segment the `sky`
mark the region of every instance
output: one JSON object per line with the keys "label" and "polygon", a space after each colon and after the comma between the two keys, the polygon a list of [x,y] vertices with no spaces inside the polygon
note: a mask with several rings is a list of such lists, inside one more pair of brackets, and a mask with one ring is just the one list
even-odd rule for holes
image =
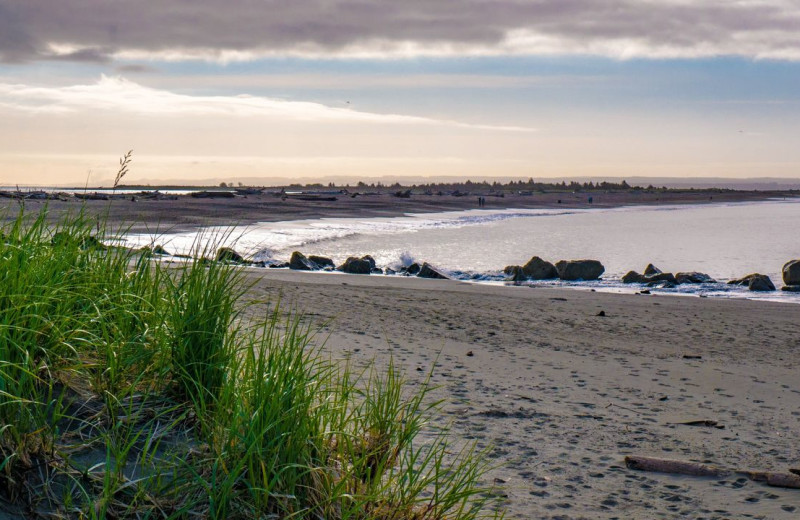
{"label": "sky", "polygon": [[222,181],[258,184],[281,180],[341,180],[459,177],[463,179],[605,177],[800,177],[800,0],[225,0],[0,0],[0,184],[96,186],[112,182],[121,154],[135,150],[126,183],[216,183]]}

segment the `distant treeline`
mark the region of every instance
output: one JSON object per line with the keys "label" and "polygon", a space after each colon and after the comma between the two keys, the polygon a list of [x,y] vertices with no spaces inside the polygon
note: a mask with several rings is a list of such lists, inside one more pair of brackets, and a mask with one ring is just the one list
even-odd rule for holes
{"label": "distant treeline", "polygon": [[[630,190],[643,191],[695,191],[694,188],[675,189],[650,185],[646,186],[631,186],[624,179],[620,182],[584,182],[572,181],[550,182],[538,181],[531,178],[523,180],[504,182],[473,181],[417,184],[405,185],[398,182],[393,184],[359,182],[354,185],[349,184],[338,184],[331,182],[327,184],[318,183],[310,184],[292,184],[287,188],[300,189],[325,189],[332,190],[336,189],[359,190],[405,190],[439,192],[472,192],[503,193],[561,191],[626,191]],[[699,191],[730,191],[715,188],[708,190],[696,190]]]}

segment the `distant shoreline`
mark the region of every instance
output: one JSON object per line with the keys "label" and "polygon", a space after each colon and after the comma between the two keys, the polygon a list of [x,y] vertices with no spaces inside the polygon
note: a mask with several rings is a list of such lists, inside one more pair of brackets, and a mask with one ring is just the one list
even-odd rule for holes
{"label": "distant shoreline", "polygon": [[[777,199],[800,199],[800,193],[790,191],[676,190],[657,191],[641,190],[574,192],[570,191],[534,192],[528,195],[506,194],[502,197],[485,195],[485,206],[478,208],[478,193],[459,196],[447,195],[412,195],[406,199],[389,193],[351,193],[322,197],[318,200],[304,200],[296,198],[283,198],[273,193],[222,198],[197,198],[182,196],[173,199],[151,200],[137,197],[112,200],[81,200],[70,195],[56,200],[25,200],[26,212],[35,212],[47,203],[50,219],[57,220],[65,213],[83,209],[89,214],[109,219],[111,225],[125,225],[135,232],[158,230],[162,232],[186,231],[206,226],[223,226],[244,225],[260,222],[273,222],[328,218],[351,218],[396,217],[411,213],[419,214],[451,211],[480,210],[580,208],[580,209],[675,204],[699,204],[762,201]],[[4,198],[0,200],[0,210],[4,210],[7,219],[15,216],[20,200]]]}

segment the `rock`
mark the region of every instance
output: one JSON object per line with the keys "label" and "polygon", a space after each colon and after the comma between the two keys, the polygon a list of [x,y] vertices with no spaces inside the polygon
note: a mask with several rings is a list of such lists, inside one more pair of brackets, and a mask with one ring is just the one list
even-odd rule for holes
{"label": "rock", "polygon": [[528,280],[529,278],[524,271],[524,268],[521,266],[508,266],[504,269],[504,273],[509,276],[505,281],[518,282],[523,282]]}
{"label": "rock", "polygon": [[624,275],[621,280],[624,283],[646,283],[647,281],[645,276],[635,271],[630,271]]}
{"label": "rock", "polygon": [[781,288],[783,290],[781,291],[794,292],[800,292],[800,285],[786,285]]}
{"label": "rock", "polygon": [[657,288],[668,289],[677,287],[677,283],[667,280],[661,280],[659,281],[652,281],[647,284],[648,287]]}
{"label": "rock", "polygon": [[335,264],[330,258],[321,256],[314,255],[310,255],[306,258],[310,261],[317,265],[319,269],[324,269],[328,268],[333,269],[335,268]]}
{"label": "rock", "polygon": [[749,290],[760,292],[775,291],[776,289],[770,278],[766,275],[757,273],[753,273],[741,278],[729,281],[728,284],[748,286]]}
{"label": "rock", "polygon": [[384,274],[389,275],[395,275],[396,273],[397,272],[393,269],[389,267],[386,267],[385,270]]}
{"label": "rock", "polygon": [[221,262],[225,262],[237,264],[242,264],[249,263],[241,255],[234,250],[230,248],[226,247],[222,247],[217,250],[215,258],[216,261]]}
{"label": "rock", "polygon": [[318,270],[319,266],[313,262],[303,254],[297,251],[294,251],[291,256],[289,263],[289,268],[295,270]]}
{"label": "rock", "polygon": [[290,266],[289,262],[279,262],[277,263],[272,263],[268,264],[269,269],[270,268],[289,268]]}
{"label": "rock", "polygon": [[448,279],[448,277],[441,273],[426,262],[421,266],[421,267],[417,275],[419,277],[433,279]]}
{"label": "rock", "polygon": [[400,270],[405,274],[410,275],[416,275],[420,272],[420,268],[421,269],[419,264],[415,262],[406,267]]}
{"label": "rock", "polygon": [[596,280],[602,275],[605,269],[603,265],[597,260],[562,260],[555,264],[560,280]]}
{"label": "rock", "polygon": [[371,273],[372,269],[369,261],[363,258],[349,257],[338,269],[345,273],[354,274],[365,274],[369,275]]}
{"label": "rock", "polygon": [[769,277],[765,275],[758,275],[751,278],[748,287],[750,291],[766,292],[771,291],[775,291],[776,289],[773,283]]}
{"label": "rock", "polygon": [[540,280],[558,278],[559,276],[558,272],[555,266],[551,263],[542,259],[537,256],[533,256],[522,268],[523,272],[529,279],[536,280]]}
{"label": "rock", "polygon": [[377,268],[376,263],[374,259],[371,255],[366,255],[362,257],[362,260],[366,260],[370,264],[370,268],[373,270]]}
{"label": "rock", "polygon": [[601,317],[605,317],[606,315],[605,311],[603,309],[596,314],[596,316]]}
{"label": "rock", "polygon": [[651,262],[650,264],[648,264],[644,271],[644,275],[649,276],[647,275],[652,275],[661,274],[662,272],[659,268],[655,267]]}
{"label": "rock", "polygon": [[521,269],[521,266],[515,265],[509,265],[504,267],[503,272],[506,275],[510,276],[514,274],[517,270]]}
{"label": "rock", "polygon": [[794,285],[800,285],[800,259],[792,260],[783,265],[782,272],[782,277],[784,284],[789,286]]}
{"label": "rock", "polygon": [[660,283],[669,284],[673,286],[677,285],[678,283],[675,276],[671,273],[666,273],[661,272],[645,276],[648,284],[656,284]]}
{"label": "rock", "polygon": [[384,270],[378,267],[373,267],[371,270],[371,274],[384,274]]}
{"label": "rock", "polygon": [[693,284],[712,283],[716,283],[716,281],[708,275],[704,273],[696,272],[680,272],[675,275],[676,280],[680,284],[684,284],[689,283]]}

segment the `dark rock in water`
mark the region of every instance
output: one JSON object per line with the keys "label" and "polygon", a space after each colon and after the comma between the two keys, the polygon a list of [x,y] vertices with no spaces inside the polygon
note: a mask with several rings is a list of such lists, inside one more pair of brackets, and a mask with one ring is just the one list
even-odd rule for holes
{"label": "dark rock in water", "polygon": [[524,271],[524,268],[521,266],[508,266],[503,270],[507,276],[506,281],[517,282],[523,282],[529,280],[529,278]]}
{"label": "dark rock in water", "polygon": [[244,264],[248,262],[238,253],[234,250],[230,248],[226,247],[220,247],[217,251],[215,258],[216,261],[221,262],[225,262],[237,264]]}
{"label": "dark rock in water", "polygon": [[153,247],[147,246],[143,246],[140,250],[141,253],[146,256],[156,255],[163,256],[170,256],[170,253],[165,250],[161,245],[156,245]]}
{"label": "dark rock in water", "polygon": [[388,275],[392,275],[396,274],[396,271],[394,269],[387,267],[386,267],[384,271],[384,274]]}
{"label": "dark rock in water", "polygon": [[630,271],[624,275],[621,280],[624,283],[646,283],[647,281],[645,276],[635,271]]}
{"label": "dark rock in water", "polygon": [[753,273],[743,277],[729,281],[728,284],[747,286],[752,291],[764,292],[771,291],[775,291],[776,289],[772,281],[767,275],[757,273]]}
{"label": "dark rock in water", "polygon": [[362,257],[362,260],[366,260],[370,264],[370,268],[372,269],[376,269],[377,267],[376,262],[372,256],[370,255],[366,255]]}
{"label": "dark rock in water", "polygon": [[56,232],[51,239],[51,245],[58,247],[62,247],[74,244],[84,250],[89,249],[96,249],[105,250],[106,246],[100,242],[101,241],[94,236],[88,235],[78,236],[80,235],[73,235],[67,232]]}
{"label": "dark rock in water", "polygon": [[417,275],[419,277],[433,279],[448,279],[448,277],[437,270],[425,262],[421,267]]}
{"label": "dark rock in water", "polygon": [[661,272],[654,274],[650,275],[646,275],[647,283],[651,284],[656,283],[661,283],[670,284],[673,286],[677,285],[678,283],[675,276],[671,273],[666,273]]}
{"label": "dark rock in water", "polygon": [[384,273],[383,269],[377,267],[373,267],[370,272],[372,273],[370,274],[384,274]]}
{"label": "dark rock in water", "polygon": [[648,276],[651,275],[661,274],[662,272],[659,268],[655,267],[651,262],[650,264],[648,264],[644,271],[644,275]]}
{"label": "dark rock in water", "polygon": [[800,285],[786,285],[781,288],[783,290],[781,291],[794,292],[800,292]]}
{"label": "dark rock in water", "polygon": [[677,287],[678,283],[668,280],[670,279],[663,279],[661,280],[652,281],[647,283],[647,287],[656,288],[668,289]]}
{"label": "dark rock in water", "polygon": [[286,268],[290,267],[290,266],[289,262],[280,262],[278,263],[274,263],[268,264],[269,269],[270,268]]}
{"label": "dark rock in water", "polygon": [[335,264],[330,258],[321,256],[313,255],[308,255],[308,260],[314,263],[320,269],[331,268],[331,269],[335,268]]}
{"label": "dark rock in water", "polygon": [[318,270],[319,266],[313,262],[303,254],[297,251],[294,251],[291,256],[289,263],[289,268],[295,270]]}
{"label": "dark rock in water", "polygon": [[758,275],[760,276],[755,276],[749,281],[748,287],[750,291],[757,291],[762,292],[775,291],[776,289],[773,283],[769,277],[765,275]]}
{"label": "dark rock in water", "polygon": [[412,275],[417,275],[420,271],[421,268],[419,264],[415,262],[406,267],[401,270],[404,274]]}
{"label": "dark rock in water", "polygon": [[552,263],[550,263],[537,256],[533,256],[522,268],[524,273],[529,279],[536,280],[552,279],[560,277],[556,268]]}
{"label": "dark rock in water", "polygon": [[800,285],[800,259],[792,260],[783,265],[782,272],[782,278],[784,283],[788,286],[796,285]]}
{"label": "dark rock in water", "polygon": [[576,280],[596,280],[602,275],[605,269],[603,265],[598,260],[561,260],[555,265],[560,279],[569,281]]}
{"label": "dark rock in water", "polygon": [[682,284],[686,284],[688,283],[693,284],[712,283],[716,283],[716,280],[712,278],[708,275],[704,273],[696,272],[680,272],[676,273],[675,277],[678,283]]}
{"label": "dark rock in water", "polygon": [[503,272],[504,274],[509,276],[514,274],[517,270],[521,269],[521,266],[515,265],[509,265],[504,267]]}
{"label": "dark rock in water", "polygon": [[349,257],[339,268],[342,272],[352,274],[363,274],[370,275],[372,268],[369,261],[363,258]]}

